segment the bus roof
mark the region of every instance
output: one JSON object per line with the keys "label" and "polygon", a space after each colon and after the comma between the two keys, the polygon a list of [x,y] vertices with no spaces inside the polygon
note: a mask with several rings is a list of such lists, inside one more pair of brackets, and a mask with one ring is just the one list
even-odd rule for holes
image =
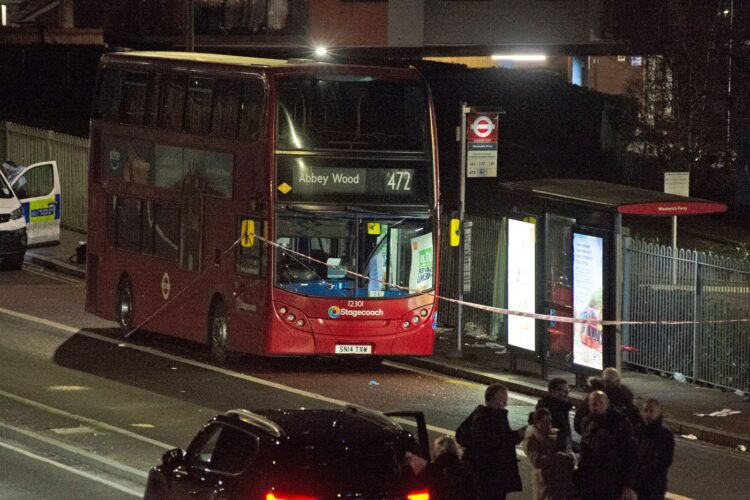
{"label": "bus roof", "polygon": [[[343,65],[306,59],[281,59],[263,58],[207,53],[164,51],[129,51],[104,54],[102,61],[106,63],[122,62],[127,59],[139,60],[143,62],[147,60],[192,63],[203,65],[219,65],[251,68],[274,69],[309,68],[328,68],[334,72],[339,68],[359,68],[359,71],[366,71],[375,67],[364,65]],[[403,77],[407,75],[411,78],[416,78],[416,73],[410,68],[389,67],[385,68],[380,67],[379,71],[392,75]]]}
{"label": "bus roof", "polygon": [[[126,57],[162,59],[178,61],[208,63],[245,66],[268,67],[276,67],[290,65],[290,64],[299,65],[301,61],[297,60],[288,61],[281,59],[261,58],[207,53],[183,52],[166,51],[130,51],[126,52],[118,52],[105,55],[107,59],[112,56],[116,58]],[[315,64],[315,61],[307,61],[303,64]]]}

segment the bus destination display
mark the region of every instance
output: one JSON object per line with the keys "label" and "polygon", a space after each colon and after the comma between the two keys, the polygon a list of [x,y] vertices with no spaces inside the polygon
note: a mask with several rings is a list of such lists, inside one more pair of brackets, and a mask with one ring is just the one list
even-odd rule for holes
{"label": "bus destination display", "polygon": [[415,185],[416,170],[412,168],[356,168],[320,166],[311,166],[303,164],[280,165],[277,180],[277,187],[282,199],[297,200],[302,199],[306,200],[332,194],[337,195],[378,196],[408,198],[419,198]]}

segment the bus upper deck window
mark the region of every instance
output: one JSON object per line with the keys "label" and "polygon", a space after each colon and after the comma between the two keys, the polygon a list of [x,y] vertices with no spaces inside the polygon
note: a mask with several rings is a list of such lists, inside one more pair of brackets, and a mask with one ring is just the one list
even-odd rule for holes
{"label": "bus upper deck window", "polygon": [[212,135],[216,135],[224,137],[232,138],[236,137],[238,127],[240,100],[240,84],[239,80],[217,79],[214,85],[211,131]]}
{"label": "bus upper deck window", "polygon": [[107,68],[101,70],[97,86],[97,93],[94,105],[94,118],[108,119],[117,118],[119,113],[121,97],[120,80],[120,71],[115,69]]}
{"label": "bus upper deck window", "polygon": [[262,107],[264,96],[264,88],[263,83],[259,80],[245,80],[242,85],[242,91],[240,113],[240,123],[239,134],[241,138],[252,139],[257,139],[261,124],[263,113]]}
{"label": "bus upper deck window", "polygon": [[144,114],[145,114],[149,75],[141,72],[126,72],[123,81],[122,98],[123,102],[122,107],[122,120],[127,123],[134,124],[142,124],[144,120]]}
{"label": "bus upper deck window", "polygon": [[161,110],[159,116],[159,126],[176,130],[181,130],[183,125],[184,110],[187,85],[187,76],[183,73],[175,72],[168,78],[163,79],[161,87]]}

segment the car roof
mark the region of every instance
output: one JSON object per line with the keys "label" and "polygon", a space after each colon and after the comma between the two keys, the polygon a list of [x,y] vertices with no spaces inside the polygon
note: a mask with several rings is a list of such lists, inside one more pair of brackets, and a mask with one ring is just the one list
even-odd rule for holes
{"label": "car roof", "polygon": [[409,433],[394,421],[381,413],[353,406],[342,409],[278,409],[249,411],[245,410],[231,410],[224,415],[225,418],[238,420],[273,437],[285,437],[292,441],[318,442],[345,438],[351,440],[383,439]]}

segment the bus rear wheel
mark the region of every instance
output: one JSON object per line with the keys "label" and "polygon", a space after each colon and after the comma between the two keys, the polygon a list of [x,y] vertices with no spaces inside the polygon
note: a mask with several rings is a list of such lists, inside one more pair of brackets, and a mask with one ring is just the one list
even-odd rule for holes
{"label": "bus rear wheel", "polygon": [[116,316],[120,331],[125,336],[133,330],[133,296],[132,285],[129,278],[123,277],[120,281],[118,287]]}
{"label": "bus rear wheel", "polygon": [[223,299],[218,298],[214,300],[210,310],[208,328],[209,342],[213,359],[219,364],[223,364],[227,361],[229,353],[227,345],[228,341],[228,319]]}

